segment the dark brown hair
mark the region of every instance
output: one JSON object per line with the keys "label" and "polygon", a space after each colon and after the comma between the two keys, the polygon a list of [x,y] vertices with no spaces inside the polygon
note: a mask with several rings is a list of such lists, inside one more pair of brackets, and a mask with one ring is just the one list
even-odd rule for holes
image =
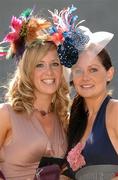
{"label": "dark brown hair", "polygon": [[[85,131],[87,124],[87,117],[88,115],[85,109],[85,107],[84,98],[78,95],[74,98],[73,103],[71,109],[70,119],[68,129],[68,150],[69,150],[75,145],[79,142],[83,135]],[[105,50],[107,49],[103,49],[98,55],[100,57],[99,59],[101,63],[104,67],[106,70],[107,72],[112,66],[112,64],[111,59],[107,51]]]}

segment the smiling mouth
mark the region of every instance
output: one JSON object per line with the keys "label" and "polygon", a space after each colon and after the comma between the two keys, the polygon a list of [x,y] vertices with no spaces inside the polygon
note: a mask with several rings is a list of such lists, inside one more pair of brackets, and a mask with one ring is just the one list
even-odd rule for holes
{"label": "smiling mouth", "polygon": [[53,79],[49,79],[45,80],[42,80],[42,82],[48,85],[51,85],[55,83],[55,80]]}
{"label": "smiling mouth", "polygon": [[93,88],[95,86],[93,85],[82,85],[79,87],[86,89]]}

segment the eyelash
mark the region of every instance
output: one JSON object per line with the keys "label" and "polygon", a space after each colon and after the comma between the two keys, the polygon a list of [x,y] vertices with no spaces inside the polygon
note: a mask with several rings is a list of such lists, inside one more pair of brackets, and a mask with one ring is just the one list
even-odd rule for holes
{"label": "eyelash", "polygon": [[[82,71],[81,69],[76,69],[73,73],[74,75],[81,76],[83,72]],[[98,69],[96,68],[92,68],[88,69],[89,74],[90,73],[94,73],[98,71]]]}
{"label": "eyelash", "polygon": [[37,68],[41,68],[44,67],[44,64],[37,64],[36,66]]}
{"label": "eyelash", "polygon": [[[54,62],[49,65],[49,66],[54,67],[58,67],[60,64],[58,62]],[[48,65],[42,64],[44,63],[40,63],[35,66],[38,68],[43,68]]]}
{"label": "eyelash", "polygon": [[97,72],[99,70],[95,68],[91,68],[89,71],[92,73]]}
{"label": "eyelash", "polygon": [[58,62],[55,62],[51,64],[56,67],[60,65],[59,64]]}

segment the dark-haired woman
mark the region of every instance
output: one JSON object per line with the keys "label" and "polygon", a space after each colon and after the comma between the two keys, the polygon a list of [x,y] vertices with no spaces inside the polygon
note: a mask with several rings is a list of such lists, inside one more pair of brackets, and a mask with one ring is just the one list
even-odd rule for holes
{"label": "dark-haired woman", "polygon": [[86,164],[80,169],[78,167],[78,171],[76,171],[76,179],[81,180],[98,180],[102,179],[105,180],[109,180],[113,178],[118,170],[118,101],[112,98],[108,93],[108,85],[112,79],[114,74],[114,69],[112,65],[110,57],[106,50],[102,48],[102,50],[95,58],[90,58],[85,55],[80,57],[75,65],[73,65],[72,70],[73,84],[75,88],[78,95],[74,99],[71,111],[70,122],[68,130],[69,151],[73,147],[79,142],[85,145],[82,151],[83,156]]}

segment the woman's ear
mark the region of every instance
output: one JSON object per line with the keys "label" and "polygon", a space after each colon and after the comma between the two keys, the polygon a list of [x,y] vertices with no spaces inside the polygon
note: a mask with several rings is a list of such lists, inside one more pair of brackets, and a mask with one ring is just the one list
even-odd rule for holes
{"label": "woman's ear", "polygon": [[115,71],[113,66],[111,67],[110,68],[107,72],[107,80],[109,83],[112,79],[114,75],[114,71]]}

